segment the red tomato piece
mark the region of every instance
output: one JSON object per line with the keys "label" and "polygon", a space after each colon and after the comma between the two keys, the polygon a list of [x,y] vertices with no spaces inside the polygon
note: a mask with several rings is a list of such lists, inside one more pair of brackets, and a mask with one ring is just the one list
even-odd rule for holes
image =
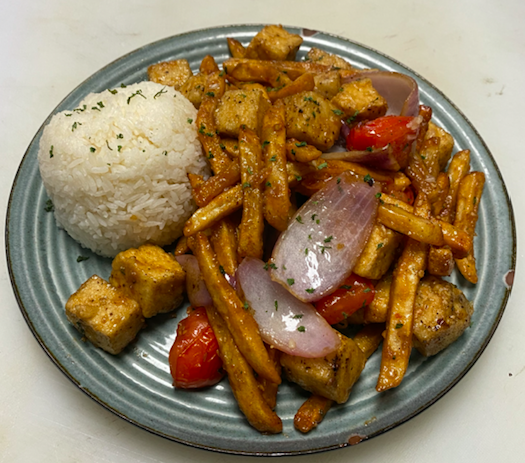
{"label": "red tomato piece", "polygon": [[351,274],[343,283],[340,287],[330,294],[315,302],[315,306],[318,311],[327,321],[331,325],[339,323],[343,321],[359,309],[368,305],[373,301],[375,293],[374,287],[370,280]]}
{"label": "red tomato piece", "polygon": [[222,362],[218,353],[218,342],[210,325],[204,308],[200,307],[191,311],[187,317],[179,322],[177,329],[177,336],[169,354],[169,364],[175,387],[182,388],[199,388],[213,385],[220,381],[224,374],[222,370]]}
{"label": "red tomato piece", "polygon": [[409,152],[417,134],[417,125],[413,124],[414,118],[406,116],[395,116],[394,115],[381,117],[370,121],[360,123],[351,129],[346,141],[348,150],[369,150],[381,148],[390,145],[392,153],[402,168],[406,167]]}

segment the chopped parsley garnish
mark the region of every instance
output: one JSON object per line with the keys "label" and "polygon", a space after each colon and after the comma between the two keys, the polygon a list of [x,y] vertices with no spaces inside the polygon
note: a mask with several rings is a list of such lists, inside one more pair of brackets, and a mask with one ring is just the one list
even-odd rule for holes
{"label": "chopped parsley garnish", "polygon": [[119,92],[115,89],[108,89],[109,92],[114,95],[118,93]]}
{"label": "chopped parsley garnish", "polygon": [[379,242],[376,248],[377,250],[381,249],[384,245],[384,244],[382,241],[380,244]]}
{"label": "chopped parsley garnish", "polygon": [[272,186],[271,182],[267,181],[265,185],[267,186],[265,187],[271,187]]}
{"label": "chopped parsley garnish", "polygon": [[315,289],[313,288],[309,288],[304,291],[309,292],[307,293],[311,294],[315,292]]}
{"label": "chopped parsley garnish", "polygon": [[399,329],[403,327],[404,326],[403,323],[398,323],[395,325],[395,329]]}
{"label": "chopped parsley garnish", "polygon": [[46,202],[46,206],[44,208],[45,211],[48,212],[52,212],[54,210],[54,206],[52,200],[50,199],[49,198]]}
{"label": "chopped parsley garnish", "polygon": [[302,179],[303,178],[299,175],[295,175],[295,177],[297,181],[301,181]]}
{"label": "chopped parsley garnish", "polygon": [[317,169],[320,170],[321,170],[327,167],[328,166],[327,162],[324,162],[318,166]]}
{"label": "chopped parsley garnish", "polygon": [[371,186],[373,186],[374,182],[373,178],[369,175],[371,174],[366,174],[364,178],[364,182],[367,183]]}
{"label": "chopped parsley garnish", "polygon": [[310,96],[308,97],[304,97],[304,101],[308,101],[313,103],[319,106],[319,102],[311,97]]}
{"label": "chopped parsley garnish", "polygon": [[304,222],[303,223],[302,218],[301,216],[297,216],[296,219],[297,222],[301,224],[305,223]]}
{"label": "chopped parsley garnish", "polygon": [[263,150],[266,146],[270,144],[271,143],[267,140],[265,140],[262,144],[262,146]]}
{"label": "chopped parsley garnish", "polygon": [[143,95],[141,89],[138,89],[137,91],[131,94],[131,96],[129,96],[127,100],[127,104],[129,105],[131,99],[135,97],[136,96],[140,96],[146,99],[146,96]]}
{"label": "chopped parsley garnish", "polygon": [[251,183],[247,182],[246,182],[244,183],[243,183],[242,187],[243,189],[251,187]]}
{"label": "chopped parsley garnish", "polygon": [[344,285],[340,286],[340,289],[350,290],[353,287],[350,285]]}
{"label": "chopped parsley garnish", "polygon": [[299,143],[296,142],[295,145],[297,147],[303,147],[307,146],[307,142],[304,141]]}
{"label": "chopped parsley garnish", "polygon": [[215,93],[213,92],[207,92],[206,95],[210,97],[215,97]]}
{"label": "chopped parsley garnish", "polygon": [[275,308],[275,310],[278,310],[278,302],[276,299],[274,302]]}
{"label": "chopped parsley garnish", "polygon": [[249,166],[247,169],[248,174],[253,175],[253,172],[251,168]]}
{"label": "chopped parsley garnish", "polygon": [[54,145],[51,145],[49,152],[50,157],[51,159],[54,155],[53,153]]}
{"label": "chopped parsley garnish", "polygon": [[277,268],[276,264],[272,262],[269,262],[265,264],[263,268],[265,269],[263,270],[268,270],[268,268],[277,269]]}
{"label": "chopped parsley garnish", "polygon": [[94,147],[90,147],[90,152],[94,153],[96,150],[96,148]]}
{"label": "chopped parsley garnish", "polygon": [[344,112],[338,109],[333,109],[335,110],[332,110],[334,114],[337,114],[335,115],[340,116],[344,114]]}
{"label": "chopped parsley garnish", "polygon": [[247,310],[248,310],[249,306],[248,302],[246,300],[243,305],[244,309]]}
{"label": "chopped parsley garnish", "polygon": [[306,330],[304,326],[299,326],[297,329],[297,331],[301,332],[305,332],[305,330]]}
{"label": "chopped parsley garnish", "polygon": [[272,162],[276,162],[276,155],[275,155],[271,157],[269,161]]}
{"label": "chopped parsley garnish", "polygon": [[85,261],[89,259],[89,256],[84,256],[80,255],[78,256],[76,261],[79,262]]}
{"label": "chopped parsley garnish", "polygon": [[292,278],[288,278],[287,280],[287,284],[290,286],[292,286],[295,282],[296,281]]}
{"label": "chopped parsley garnish", "polygon": [[301,319],[303,316],[303,314],[297,314],[292,317],[294,319]]}
{"label": "chopped parsley garnish", "polygon": [[332,235],[324,239],[324,242],[327,243],[331,242],[333,238],[333,236]]}
{"label": "chopped parsley garnish", "polygon": [[222,275],[225,275],[226,273],[222,265],[219,265],[219,270]]}
{"label": "chopped parsley garnish", "polygon": [[353,123],[355,119],[359,113],[358,109],[354,114],[354,115],[349,117],[349,118],[345,121],[349,124]]}

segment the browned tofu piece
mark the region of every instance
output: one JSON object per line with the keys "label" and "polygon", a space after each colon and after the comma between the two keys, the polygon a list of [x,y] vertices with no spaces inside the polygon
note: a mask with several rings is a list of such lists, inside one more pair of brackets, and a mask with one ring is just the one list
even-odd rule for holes
{"label": "browned tofu piece", "polygon": [[138,303],[97,275],[94,275],[84,283],[80,287],[68,300],[65,307],[68,320],[94,345],[112,354],[118,354],[134,339],[139,331],[144,325],[144,318]]}
{"label": "browned tofu piece", "polygon": [[189,77],[183,85],[179,89],[182,94],[198,109],[200,106],[205,91],[206,83],[206,75],[200,73]]}
{"label": "browned tofu piece", "polygon": [[338,69],[351,70],[352,68],[351,64],[342,58],[336,55],[332,54],[320,49],[314,47],[309,50],[307,54],[307,59],[318,63],[323,65],[332,66]]}
{"label": "browned tofu piece", "polygon": [[353,272],[362,277],[377,280],[379,279],[388,271],[396,256],[396,252],[403,239],[403,235],[376,222],[372,230],[369,238],[353,270]]}
{"label": "browned tofu piece", "polygon": [[137,249],[132,248],[118,254],[113,261],[110,283],[138,302],[145,318],[149,318],[161,313],[169,312],[181,304],[185,287],[185,272],[176,260],[174,256],[164,251],[161,247],[149,244],[144,244]]}
{"label": "browned tofu piece", "polygon": [[164,85],[171,86],[178,90],[193,74],[188,61],[185,59],[179,59],[170,61],[162,62],[155,64],[149,66],[147,70],[149,80]]}
{"label": "browned tofu piece", "polygon": [[282,353],[281,358],[281,364],[289,380],[296,383],[306,390],[330,399],[342,404],[347,401],[352,387],[359,377],[366,363],[366,357],[353,340],[339,333],[341,341],[341,347],[334,353],[322,358],[304,358]]}
{"label": "browned tofu piece", "polygon": [[435,276],[428,275],[421,281],[417,292],[414,310],[413,335],[414,345],[422,355],[427,356],[435,355],[456,340],[469,327],[474,308],[472,304],[456,286]]}
{"label": "browned tofu piece", "polygon": [[245,126],[260,135],[260,131],[265,112],[271,104],[265,95],[263,91],[258,88],[246,89],[227,91],[222,97],[215,113],[215,120],[219,133],[226,136],[234,138],[238,138],[241,126]]}
{"label": "browned tofu piece", "polygon": [[427,132],[425,136],[425,140],[428,140],[429,138],[436,137],[439,139],[439,164],[440,170],[444,169],[451,157],[454,145],[454,140],[452,136],[447,132],[430,121],[429,123]]}
{"label": "browned tofu piece", "polygon": [[373,86],[370,78],[364,78],[345,84],[343,84],[336,96],[333,97],[331,101],[337,108],[344,112],[347,117],[351,116],[357,121],[368,120],[383,116],[386,114],[388,107],[387,101],[379,94]]}
{"label": "browned tofu piece", "polygon": [[339,136],[341,125],[341,120],[336,107],[327,99],[315,91],[306,91],[284,98],[283,100],[286,110],[286,128],[287,138],[294,138],[300,141],[304,141],[314,146],[321,151],[325,151],[332,147]]}
{"label": "browned tofu piece", "polygon": [[330,71],[314,75],[315,88],[313,89],[322,95],[329,100],[338,94],[339,90],[341,87],[341,77],[339,71]]}
{"label": "browned tofu piece", "polygon": [[246,58],[268,60],[279,60],[277,61],[289,60],[293,61],[299,48],[304,40],[298,35],[289,33],[280,25],[270,25],[264,27],[251,41],[246,50]]}

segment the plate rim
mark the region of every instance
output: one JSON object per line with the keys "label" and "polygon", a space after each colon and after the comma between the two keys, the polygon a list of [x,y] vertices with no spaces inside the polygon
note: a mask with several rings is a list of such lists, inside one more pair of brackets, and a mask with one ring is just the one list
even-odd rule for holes
{"label": "plate rim", "polygon": [[[12,263],[12,255],[9,224],[11,220],[15,192],[23,166],[28,160],[30,150],[43,129],[62,104],[75,92],[116,64],[129,58],[149,48],[181,38],[198,34],[212,33],[216,36],[221,32],[229,29],[262,28],[267,24],[253,23],[243,23],[208,27],[184,32],[159,39],[143,45],[109,62],[83,80],[63,97],[45,119],[31,140],[18,166],[9,195],[5,225],[5,241],[8,273],[18,306],[30,330],[40,346],[51,360],[70,381],[89,397],[112,413],[124,420],[150,433],[190,447],[227,454],[250,456],[287,456],[313,454],[350,446],[350,443],[302,450],[271,452],[240,451],[217,447],[190,441],[169,435],[130,418],[93,393],[82,387],[79,382],[58,359],[42,338],[30,317],[21,297]],[[509,217],[511,241],[510,271],[516,272],[517,244],[515,216],[511,199],[500,169],[492,153],[476,128],[459,108],[442,91],[420,74],[391,56],[362,43],[336,34],[294,26],[284,25],[286,29],[307,30],[354,45],[373,53],[405,69],[443,98],[464,120],[488,156],[502,186],[501,192],[505,200]],[[445,388],[412,413],[369,435],[363,441],[367,441],[392,429],[410,420],[434,404],[453,388],[470,370],[484,351],[491,340],[500,322],[512,291],[512,284],[506,290],[487,336],[469,362],[459,374],[449,382]]]}

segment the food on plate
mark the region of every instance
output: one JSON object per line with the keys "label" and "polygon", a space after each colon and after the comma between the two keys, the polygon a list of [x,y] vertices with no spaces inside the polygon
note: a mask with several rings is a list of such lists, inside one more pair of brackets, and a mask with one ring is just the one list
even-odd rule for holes
{"label": "food on plate", "polygon": [[218,342],[209,322],[205,308],[200,307],[188,310],[188,316],[178,323],[176,339],[169,353],[169,364],[174,386],[179,388],[190,389],[206,387],[218,383],[224,375],[222,368],[222,361],[218,354]]}
{"label": "food on plate", "polygon": [[53,203],[56,222],[85,247],[103,256],[114,257],[118,252],[150,242],[162,246],[170,244],[180,236],[185,222],[196,208],[191,198],[191,189],[187,176],[188,172],[207,176],[209,171],[197,137],[196,120],[197,112],[188,100],[169,86],[150,82],[142,82],[88,95],[76,108],[56,114],[45,128],[41,139],[38,157],[40,172],[46,191]]}
{"label": "food on plate", "polygon": [[[473,243],[485,175],[471,171],[469,150],[453,154],[454,142],[450,134],[432,122],[432,108],[420,104],[417,81],[399,73],[356,68],[340,57],[313,47],[301,62],[294,60],[303,39],[279,26],[265,26],[247,46],[233,38],[226,39],[232,56],[220,66],[210,54],[203,59],[197,74],[189,73],[184,59],[154,64],[148,68],[148,77],[162,86],[159,97],[180,87],[175,96],[196,109],[187,126],[193,126],[199,169],[187,172],[189,193],[198,207],[180,223],[183,233],[172,255],[150,244],[121,252],[114,260],[108,291],[122,291],[136,300],[146,318],[177,306],[184,286],[190,305],[187,317],[180,322],[169,360],[175,388],[200,388],[216,384],[225,372],[240,409],[254,429],[270,434],[282,432],[282,422],[275,412],[282,377],[313,393],[294,416],[296,429],[308,433],[320,423],[332,407],[346,402],[368,359],[383,342],[376,391],[381,392],[401,385],[414,346],[425,356],[434,355],[456,340],[469,325],[474,308],[458,288],[442,279],[457,266],[468,281],[477,282]],[[161,288],[164,272],[168,274],[166,286],[177,289],[164,300]],[[163,276],[155,276],[153,267],[159,265]],[[353,337],[351,325],[363,326]]]}
{"label": "food on plate", "polygon": [[122,291],[114,287],[97,275],[93,275],[69,298],[66,304],[66,315],[69,321],[95,346],[99,347],[112,354],[119,354],[135,337],[144,324],[144,318],[138,302],[130,298]]}
{"label": "food on plate", "polygon": [[112,262],[112,270],[109,281],[114,286],[120,289],[131,298],[137,300],[146,319],[158,314],[172,311],[182,303],[185,286],[185,272],[173,255],[164,251],[161,247],[150,244],[144,244],[137,249],[131,248],[118,254]]}

